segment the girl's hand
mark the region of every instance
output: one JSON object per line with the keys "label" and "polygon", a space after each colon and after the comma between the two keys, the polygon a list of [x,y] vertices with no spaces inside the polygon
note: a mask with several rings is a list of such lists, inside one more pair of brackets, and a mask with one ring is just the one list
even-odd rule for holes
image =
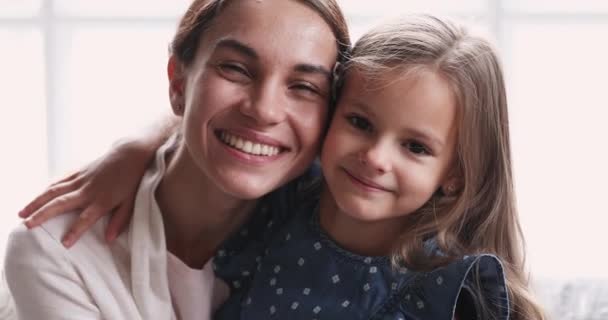
{"label": "girl's hand", "polygon": [[45,191],[26,206],[18,215],[23,218],[27,218],[25,223],[28,228],[33,228],[58,215],[81,209],[80,217],[71,227],[67,234],[63,236],[62,243],[67,247],[72,246],[79,237],[104,215],[113,213],[106,231],[106,238],[108,242],[113,241],[128,224],[132,215],[133,207],[138,186],[148,164],[154,154],[155,148],[150,150],[151,145],[142,144],[135,141],[128,141],[118,145],[103,156],[84,168],[49,186]]}
{"label": "girl's hand", "polygon": [[27,218],[25,223],[28,228],[36,227],[54,216],[76,210],[81,210],[80,217],[71,227],[62,240],[63,246],[70,247],[102,216],[113,213],[106,230],[106,241],[111,242],[126,228],[131,218],[135,199],[139,184],[149,162],[153,159],[156,149],[162,145],[177,128],[179,123],[179,118],[173,117],[163,119],[132,139],[119,143],[106,154],[81,170],[49,186],[45,191],[26,206],[18,215],[23,218]]}

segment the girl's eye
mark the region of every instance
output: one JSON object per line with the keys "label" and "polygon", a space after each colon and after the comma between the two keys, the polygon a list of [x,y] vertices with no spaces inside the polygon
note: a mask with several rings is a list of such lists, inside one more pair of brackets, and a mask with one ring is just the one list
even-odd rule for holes
{"label": "girl's eye", "polygon": [[371,123],[366,119],[360,116],[355,115],[346,116],[348,121],[353,127],[363,131],[370,131],[373,129]]}
{"label": "girl's eye", "polygon": [[430,153],[428,149],[423,144],[413,141],[404,144],[404,147],[411,152],[417,155],[429,155]]}

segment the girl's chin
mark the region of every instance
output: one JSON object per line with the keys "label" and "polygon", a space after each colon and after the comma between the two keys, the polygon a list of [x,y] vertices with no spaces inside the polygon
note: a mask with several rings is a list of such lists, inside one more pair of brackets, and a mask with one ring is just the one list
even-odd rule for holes
{"label": "girl's chin", "polygon": [[360,203],[360,201],[356,201],[359,203],[353,203],[345,201],[341,205],[339,204],[340,211],[345,215],[352,219],[364,222],[373,222],[380,219],[382,215],[381,212],[378,212],[378,207],[371,202],[367,203]]}

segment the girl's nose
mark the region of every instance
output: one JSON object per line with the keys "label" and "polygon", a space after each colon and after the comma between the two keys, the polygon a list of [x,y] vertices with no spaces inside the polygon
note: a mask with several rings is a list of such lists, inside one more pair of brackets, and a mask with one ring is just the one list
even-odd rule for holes
{"label": "girl's nose", "polygon": [[373,170],[380,174],[383,174],[392,171],[392,165],[390,147],[385,143],[377,142],[368,148],[363,150],[359,153],[359,161],[364,165],[369,167]]}

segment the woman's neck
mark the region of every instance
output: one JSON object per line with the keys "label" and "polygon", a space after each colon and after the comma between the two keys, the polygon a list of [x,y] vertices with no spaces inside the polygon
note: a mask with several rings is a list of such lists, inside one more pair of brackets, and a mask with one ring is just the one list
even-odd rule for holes
{"label": "woman's neck", "polygon": [[359,220],[344,212],[340,209],[328,188],[324,186],[320,199],[319,210],[320,220],[320,224],[323,229],[334,241],[347,250],[359,255],[372,256],[387,256],[391,254],[400,236],[404,230],[403,226],[399,223],[400,219],[386,219],[374,221]]}
{"label": "woman's neck", "polygon": [[238,199],[221,191],[213,182],[209,180],[193,161],[186,147],[182,143],[168,160],[167,169],[156,191],[156,198],[163,216],[168,250],[189,266],[195,268],[202,268],[207,261],[214,255],[217,248],[226,238],[246,221],[256,204],[256,200],[246,200]]}

